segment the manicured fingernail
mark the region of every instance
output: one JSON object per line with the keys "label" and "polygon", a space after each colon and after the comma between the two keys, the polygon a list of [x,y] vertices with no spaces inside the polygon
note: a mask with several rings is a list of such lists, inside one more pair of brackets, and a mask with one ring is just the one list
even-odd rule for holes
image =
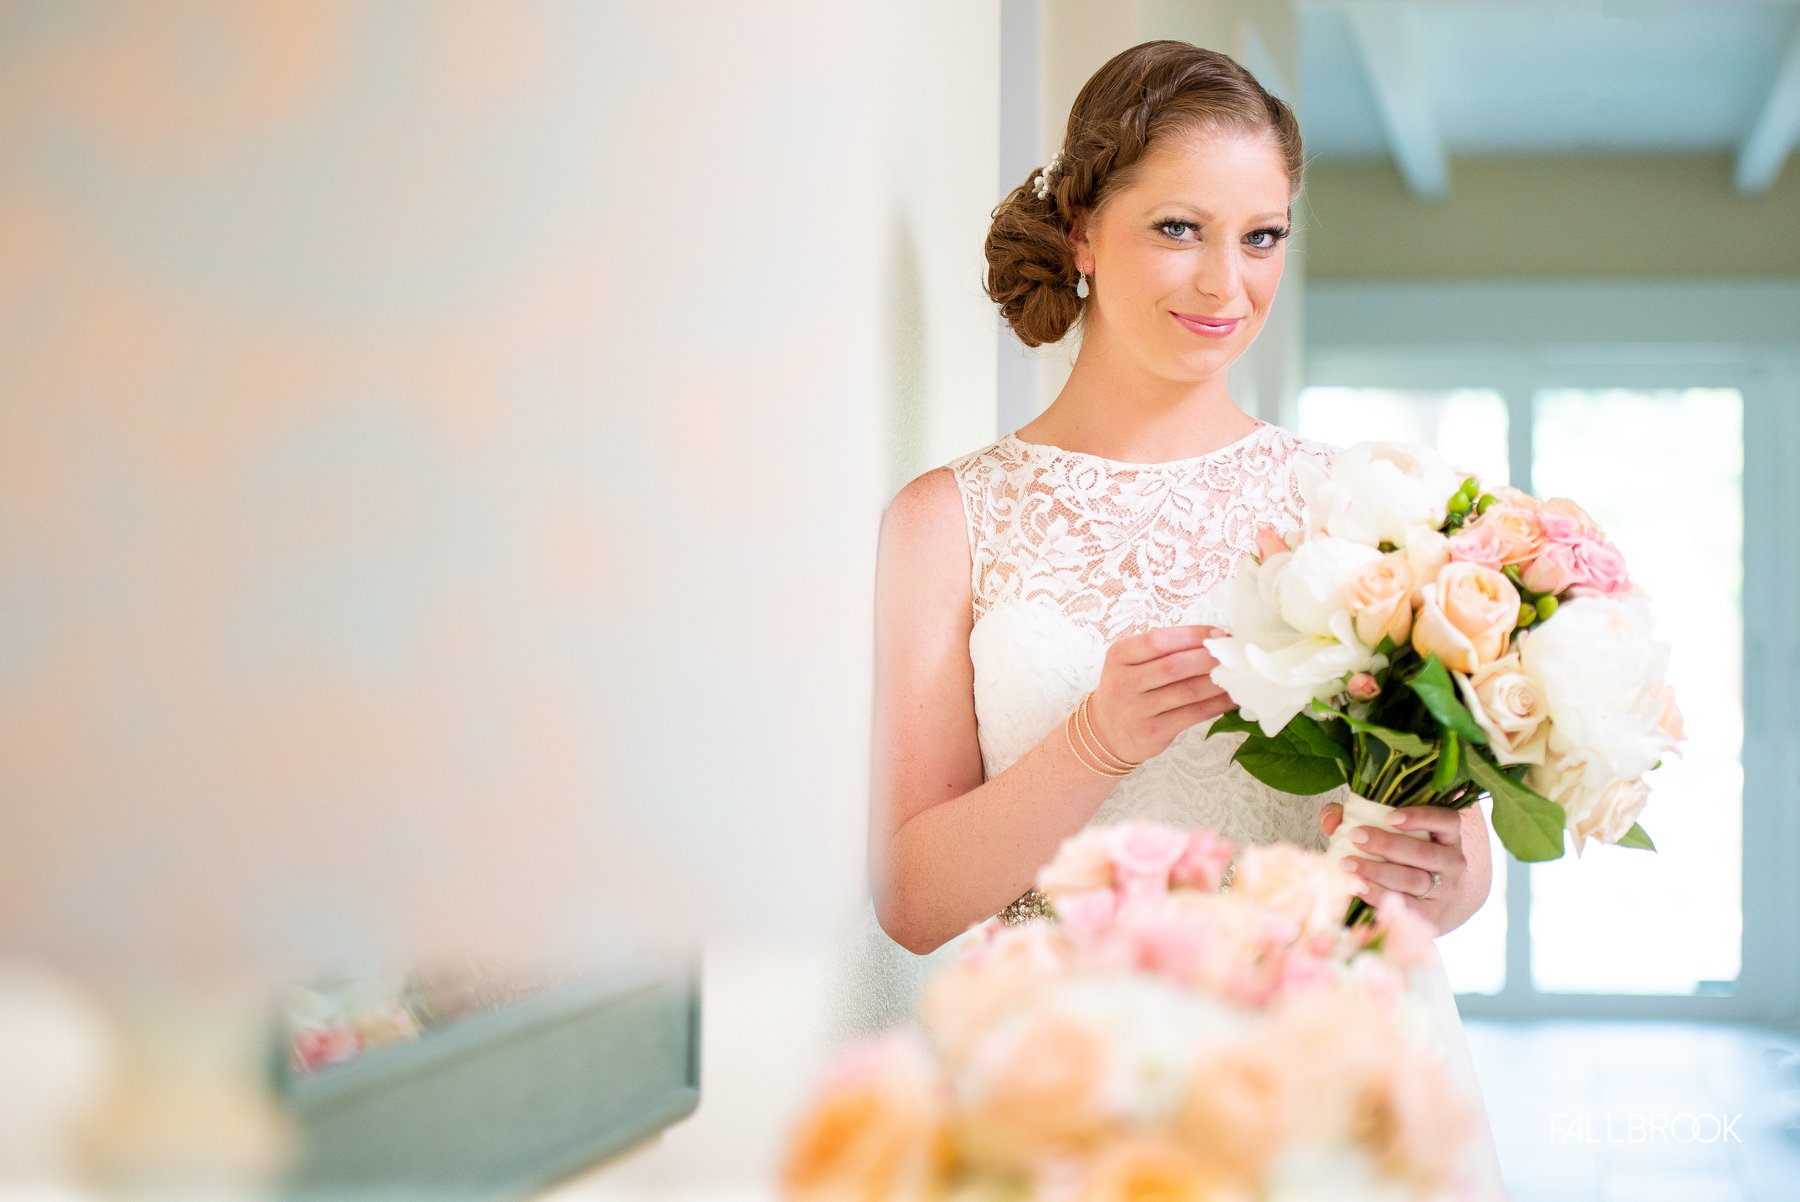
{"label": "manicured fingernail", "polygon": [[1358,829],[1351,837],[1353,842],[1359,845],[1367,844],[1369,840],[1369,832],[1365,829]]}
{"label": "manicured fingernail", "polygon": [[1391,825],[1397,828],[1406,827],[1409,823],[1409,816],[1403,813],[1394,816]]}
{"label": "manicured fingernail", "polygon": [[1351,857],[1347,856],[1340,862],[1343,870],[1347,872],[1355,873],[1360,871],[1360,859],[1356,857]]}

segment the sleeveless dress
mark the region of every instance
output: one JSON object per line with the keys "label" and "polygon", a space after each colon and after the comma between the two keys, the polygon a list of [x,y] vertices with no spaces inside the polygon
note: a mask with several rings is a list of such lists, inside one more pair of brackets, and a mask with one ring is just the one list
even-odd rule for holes
{"label": "sleeveless dress", "polygon": [[[1156,627],[1220,621],[1208,595],[1254,548],[1257,529],[1268,524],[1285,536],[1302,527],[1305,507],[1291,468],[1300,455],[1329,467],[1337,449],[1263,422],[1243,438],[1207,454],[1155,464],[1128,463],[1007,437],[949,462],[962,499],[970,541],[973,624],[969,642],[984,779],[992,779],[1052,731],[1098,682],[1106,649],[1112,641]],[[1284,841],[1323,851],[1320,812],[1348,792],[1294,796],[1266,786],[1229,761],[1244,736],[1207,737],[1204,722],[1180,732],[1166,750],[1120,781],[1089,821],[1090,827],[1138,817],[1179,826],[1210,826],[1240,845]],[[923,980],[961,949],[967,932],[922,957],[899,946],[878,925],[871,900],[835,982],[834,1042],[912,1020]],[[1451,991],[1440,966],[1418,983],[1443,1019],[1453,1067],[1473,1090],[1473,1068]],[[1042,904],[1034,889],[999,914],[1007,922],[1030,917]],[[1483,1183],[1498,1191],[1498,1171],[1483,1117]]]}

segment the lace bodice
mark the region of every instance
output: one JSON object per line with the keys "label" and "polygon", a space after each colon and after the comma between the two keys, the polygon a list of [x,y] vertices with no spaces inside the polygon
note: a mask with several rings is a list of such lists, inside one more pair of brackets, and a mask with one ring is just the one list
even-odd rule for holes
{"label": "lace bodice", "polygon": [[[1254,549],[1256,529],[1265,523],[1288,535],[1304,522],[1303,502],[1290,467],[1298,455],[1310,455],[1327,466],[1335,449],[1264,423],[1242,439],[1208,454],[1159,464],[1131,464],[1022,441],[1012,434],[949,464],[963,498],[971,540],[973,625],[970,641],[978,730],[985,775],[993,778],[1051,731],[1098,681],[1110,642],[1154,627],[1218,621],[1208,595]],[[1298,797],[1267,788],[1229,761],[1243,735],[1206,738],[1207,723],[1182,731],[1165,751],[1122,780],[1089,822],[1098,825],[1138,816],[1182,826],[1210,825],[1239,843],[1291,842],[1322,849],[1317,815],[1330,796]]]}
{"label": "lace bodice", "polygon": [[[996,776],[1060,724],[1099,677],[1109,642],[1156,626],[1218,621],[1207,595],[1254,549],[1256,529],[1267,523],[1285,535],[1301,527],[1304,505],[1290,468],[1298,455],[1312,455],[1327,465],[1336,450],[1265,423],[1237,442],[1204,455],[1157,464],[1131,464],[1006,437],[948,463],[962,497],[970,544],[973,623],[969,641],[984,778]],[[1243,735],[1206,739],[1204,723],[1181,732],[1166,750],[1120,781],[1089,821],[1092,826],[1140,816],[1182,826],[1210,825],[1240,844],[1287,841],[1322,850],[1318,812],[1339,793],[1301,798],[1268,788],[1229,761]],[[892,942],[878,924],[871,903],[840,987],[839,1037],[909,1019],[925,974],[957,952],[962,936],[921,957]],[[1030,913],[1034,891],[1007,908],[1006,918]]]}

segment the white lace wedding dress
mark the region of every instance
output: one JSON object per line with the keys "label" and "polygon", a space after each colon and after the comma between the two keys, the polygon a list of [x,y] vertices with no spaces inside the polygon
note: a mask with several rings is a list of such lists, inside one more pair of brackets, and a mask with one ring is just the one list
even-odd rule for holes
{"label": "white lace wedding dress", "polygon": [[[984,778],[994,778],[1057,726],[1099,679],[1105,650],[1113,640],[1159,626],[1219,621],[1207,595],[1254,547],[1256,530],[1266,523],[1286,535],[1303,524],[1303,503],[1290,468],[1296,456],[1309,455],[1328,466],[1335,449],[1264,423],[1238,441],[1205,455],[1154,464],[1132,464],[1007,437],[949,463],[961,493],[971,541],[973,626],[969,641]],[[1229,761],[1243,736],[1206,737],[1205,723],[1181,732],[1165,751],[1122,780],[1090,819],[1090,826],[1139,817],[1182,826],[1211,826],[1238,844],[1284,841],[1323,850],[1320,809],[1344,793],[1297,797],[1269,788]],[[837,982],[835,1042],[911,1019],[924,977],[961,948],[966,934],[921,957],[897,945],[878,926],[871,903]],[[1473,1066],[1450,988],[1440,966],[1417,983],[1442,1018],[1454,1067],[1474,1089]],[[1499,1175],[1483,1118],[1482,1181],[1497,1192]],[[1038,899],[1034,890],[1005,909],[1003,920],[1030,915]]]}

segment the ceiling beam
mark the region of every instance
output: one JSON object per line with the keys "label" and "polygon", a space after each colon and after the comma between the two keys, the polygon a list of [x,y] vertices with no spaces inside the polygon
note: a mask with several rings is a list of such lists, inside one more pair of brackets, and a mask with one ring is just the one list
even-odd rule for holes
{"label": "ceiling beam", "polygon": [[1800,18],[1796,18],[1785,54],[1757,118],[1739,149],[1734,170],[1734,183],[1739,193],[1754,194],[1766,191],[1779,175],[1800,134]]}
{"label": "ceiling beam", "polygon": [[1437,121],[1427,70],[1428,60],[1418,11],[1406,6],[1386,4],[1357,4],[1340,9],[1349,24],[1377,104],[1392,153],[1409,188],[1420,197],[1444,197],[1448,190],[1448,161]]}

